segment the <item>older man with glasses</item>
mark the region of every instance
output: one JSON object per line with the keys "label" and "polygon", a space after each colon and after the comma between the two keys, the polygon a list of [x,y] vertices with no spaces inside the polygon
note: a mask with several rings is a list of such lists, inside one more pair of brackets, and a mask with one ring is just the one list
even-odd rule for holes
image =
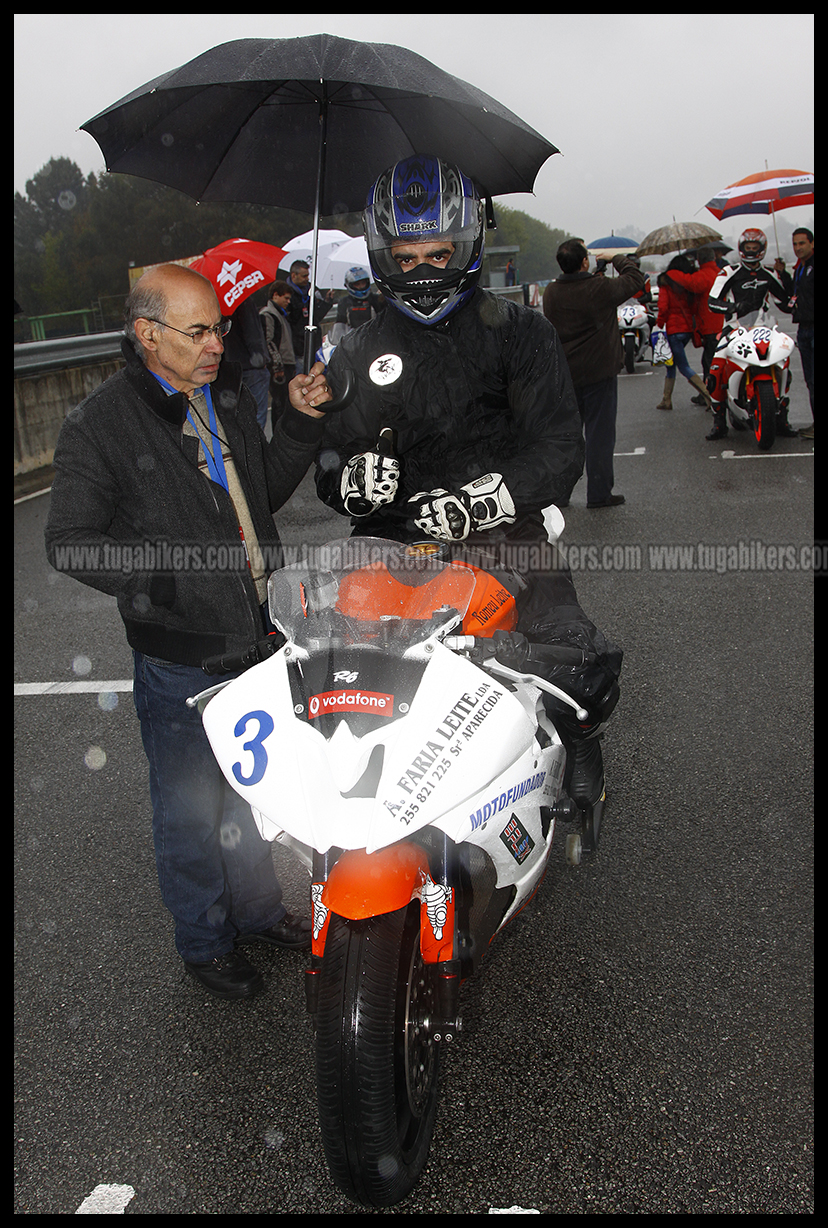
{"label": "older man with glasses", "polygon": [[127,299],[123,367],[67,415],[58,440],[45,544],[53,567],[115,598],[134,657],[134,698],[148,761],[156,860],[162,897],[175,922],[175,943],[186,969],[208,992],[223,998],[247,997],[263,988],[263,978],[237,948],[253,940],[291,949],[309,945],[309,923],[286,913],[268,844],[260,838],[249,808],[228,788],[210,749],[198,712],[186,708],[185,699],[205,688],[201,663],[207,656],[236,652],[267,634],[266,587],[268,573],[281,566],[281,546],[272,516],[294,492],[319,447],[328,392],[321,364],[291,381],[288,404],[267,442],[256,421],[256,406],[236,364],[221,362],[228,328],[210,282],[188,268],[167,264],[144,274]]}

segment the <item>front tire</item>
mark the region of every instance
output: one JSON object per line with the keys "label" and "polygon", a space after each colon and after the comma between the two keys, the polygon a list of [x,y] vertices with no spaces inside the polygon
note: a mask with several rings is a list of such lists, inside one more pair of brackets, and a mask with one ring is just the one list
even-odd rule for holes
{"label": "front tire", "polygon": [[776,421],[778,406],[778,401],[770,381],[762,380],[755,383],[756,405],[754,420],[754,427],[759,450],[769,450],[776,439]]}
{"label": "front tire", "polygon": [[336,915],[331,916],[320,978],[316,1046],[317,1092],[320,1126],[327,1159],[334,1183],[351,1199],[366,1206],[391,1206],[405,1197],[415,1185],[425,1165],[437,1111],[440,1048],[431,1040],[427,1024],[434,1011],[433,991],[425,974],[419,943],[420,907],[416,900],[401,910],[362,921],[348,921]]}

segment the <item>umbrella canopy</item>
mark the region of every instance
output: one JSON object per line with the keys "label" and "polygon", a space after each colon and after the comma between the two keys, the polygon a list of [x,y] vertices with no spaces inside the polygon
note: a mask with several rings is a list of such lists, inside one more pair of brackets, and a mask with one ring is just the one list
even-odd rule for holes
{"label": "umbrella canopy", "polygon": [[[294,260],[304,260],[313,268],[313,258],[314,230],[309,230],[288,240],[284,245],[285,257],[282,261],[282,268],[287,271]],[[350,235],[343,231],[336,229],[319,229],[317,236],[317,251],[316,255],[317,265],[321,264],[322,260],[334,250],[351,239]]]}
{"label": "umbrella canopy", "polygon": [[318,264],[316,283],[320,288],[331,289],[342,289],[345,285],[345,275],[352,267],[362,267],[369,271],[369,278],[371,275],[366,241],[363,236],[358,236],[335,248],[325,257],[320,256]]}
{"label": "umbrella canopy", "polygon": [[615,255],[624,254],[631,254],[637,250],[639,244],[634,240],[621,236],[616,236],[612,235],[603,238],[597,239],[586,245],[588,252],[597,259],[612,259]]}
{"label": "umbrella canopy", "polygon": [[722,239],[722,235],[704,224],[695,222],[678,223],[674,222],[648,234],[637,249],[638,256],[665,254],[674,251],[684,251],[704,246],[706,243]]}
{"label": "umbrella canopy", "polygon": [[189,266],[210,280],[216,291],[223,315],[230,316],[244,300],[257,290],[276,279],[280,264],[286,254],[283,249],[263,243],[235,237],[207,250]]}
{"label": "umbrella canopy", "polygon": [[[270,204],[314,214],[314,232],[319,232],[319,218],[363,209],[370,183],[391,164],[417,153],[429,153],[459,165],[484,197],[532,190],[538,169],[558,149],[496,100],[408,50],[388,44],[367,44],[323,34],[291,39],[244,39],[222,44],[137,89],[81,126],[100,144],[108,171],[128,173],[163,183],[202,201]],[[312,279],[306,354],[315,352]]]}
{"label": "umbrella canopy", "polygon": [[706,204],[706,208],[719,220],[739,214],[770,214],[794,206],[814,204],[814,174],[792,169],[769,170],[751,175],[725,188]]}
{"label": "umbrella canopy", "polygon": [[[324,34],[292,39],[244,39],[222,44],[144,85],[81,126],[100,145],[108,169],[162,182],[202,201],[262,203],[328,216],[363,209],[369,184],[389,165],[412,154],[428,152],[459,165],[484,195],[532,191],[539,167],[558,149],[496,100],[406,49],[386,44],[366,44]],[[325,143],[323,175],[318,185],[317,164],[320,136]]]}

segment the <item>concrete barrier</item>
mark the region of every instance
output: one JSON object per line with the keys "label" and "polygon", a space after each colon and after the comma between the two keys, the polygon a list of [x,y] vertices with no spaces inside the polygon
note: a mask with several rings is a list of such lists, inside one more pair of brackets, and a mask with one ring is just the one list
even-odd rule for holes
{"label": "concrete barrier", "polygon": [[[96,356],[90,348],[81,354],[73,347],[51,357],[51,362],[45,362],[45,355],[36,354],[33,347],[52,343],[29,343],[15,348],[14,411],[14,477],[51,465],[58,435],[65,416],[108,377],[124,365],[120,356],[105,356],[113,347],[99,348]],[[64,339],[76,342],[84,339]]]}

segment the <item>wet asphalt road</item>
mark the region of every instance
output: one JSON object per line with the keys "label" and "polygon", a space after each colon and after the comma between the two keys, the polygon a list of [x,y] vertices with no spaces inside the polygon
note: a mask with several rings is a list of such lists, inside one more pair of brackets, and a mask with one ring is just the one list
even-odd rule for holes
{"label": "wet asphalt road", "polygon": [[[495,941],[481,976],[463,988],[464,1030],[446,1063],[441,1106],[428,1168],[413,1195],[390,1213],[481,1213],[514,1206],[557,1214],[812,1214],[812,574],[768,566],[767,545],[790,547],[789,560],[812,541],[813,443],[787,438],[761,458],[750,435],[711,445],[703,437],[710,421],[680,379],[673,414],[655,412],[661,380],[641,368],[621,378],[615,488],[629,500],[622,509],[587,511],[582,480],[567,510],[567,536],[581,602],[596,622],[625,648],[623,696],[604,743],[610,798],[600,852],[576,869],[566,865],[560,840],[535,902]],[[210,1000],[181,970],[155,880],[145,762],[129,693],[20,696],[15,699],[16,1115],[15,1212],[69,1214],[101,1183],[127,1184],[135,1190],[125,1214],[365,1213],[344,1201],[328,1180],[316,1122],[311,1032],[303,1007],[302,956],[255,950],[268,992],[248,1003]],[[50,571],[41,545],[49,494],[15,507],[15,683],[129,679],[131,661],[113,601]],[[339,537],[344,523],[317,503],[308,480],[278,519],[287,543]],[[689,545],[703,569],[660,571],[650,547]],[[307,879],[278,854],[289,907],[304,908]],[[796,358],[792,422],[810,419]]]}

